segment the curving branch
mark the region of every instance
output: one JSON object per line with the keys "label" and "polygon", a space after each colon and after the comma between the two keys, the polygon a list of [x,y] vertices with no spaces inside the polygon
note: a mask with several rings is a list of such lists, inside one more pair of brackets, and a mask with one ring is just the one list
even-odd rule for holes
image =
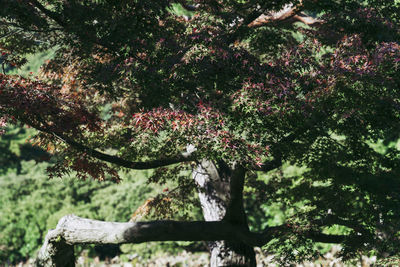
{"label": "curving branch", "polygon": [[57,137],[72,147],[80,151],[85,152],[89,155],[95,158],[123,167],[131,169],[141,170],[148,169],[152,169],[156,168],[170,165],[183,162],[193,161],[196,159],[192,154],[188,153],[183,153],[180,155],[174,157],[162,159],[140,162],[129,161],[116,156],[110,155],[88,147],[69,138],[59,134],[52,133]]}
{"label": "curving branch", "polygon": [[148,161],[138,162],[126,160],[119,157],[107,154],[86,146],[86,145],[77,142],[67,137],[60,133],[55,133],[41,127],[33,127],[41,131],[55,136],[67,144],[76,149],[80,151],[84,152],[93,157],[103,161],[118,165],[119,166],[131,169],[141,170],[148,169],[152,169],[166,166],[178,163],[185,162],[193,161],[197,158],[191,153],[183,153],[177,156],[163,159],[152,160]]}
{"label": "curving branch", "polygon": [[[82,218],[72,215],[68,215],[60,219],[55,230],[50,230],[46,236],[45,241],[38,254],[36,266],[71,266],[74,261],[73,245],[82,244],[112,244],[139,243],[153,241],[216,241],[220,240],[235,241],[240,241],[252,246],[261,246],[267,243],[283,230],[287,227],[285,226],[272,227],[261,233],[252,233],[246,228],[235,225],[225,221],[195,221],[189,222],[167,221],[133,222],[122,223],[101,221]],[[320,233],[309,232],[305,233],[306,237],[316,240],[317,242],[334,243],[342,242],[346,237],[341,235],[328,235]]]}

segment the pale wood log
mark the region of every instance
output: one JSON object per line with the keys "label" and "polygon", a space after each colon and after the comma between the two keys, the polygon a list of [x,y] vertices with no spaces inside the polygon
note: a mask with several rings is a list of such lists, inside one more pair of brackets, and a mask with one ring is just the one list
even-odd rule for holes
{"label": "pale wood log", "polygon": [[288,23],[299,21],[303,23],[311,26],[315,26],[324,23],[324,21],[319,19],[314,18],[308,15],[301,11],[302,6],[300,2],[300,5],[286,4],[281,10],[277,11],[271,11],[265,14],[262,14],[250,23],[249,22],[248,27],[258,27],[263,26],[267,24],[275,23],[290,22]]}
{"label": "pale wood log", "polygon": [[[50,230],[46,236],[45,241],[38,254],[36,265],[50,267],[68,267],[75,266],[75,262],[73,246],[77,244],[112,244],[139,243],[153,241],[218,241],[225,240],[219,244],[232,243],[242,243],[249,247],[257,246],[261,246],[267,243],[286,227],[285,225],[272,227],[261,233],[253,233],[249,231],[241,225],[233,224],[227,221],[197,221],[189,222],[167,221],[135,222],[117,223],[119,222],[107,222],[81,218],[74,215],[67,215],[60,220],[55,230]],[[335,235],[330,235],[314,232],[303,233],[308,237],[318,242],[333,243],[341,243],[347,236]]]}
{"label": "pale wood log", "polygon": [[80,244],[112,244],[139,243],[153,241],[205,241],[228,240],[242,240],[243,238],[248,242],[253,243],[258,241],[251,234],[242,232],[242,229],[223,221],[212,221],[208,222],[202,221],[185,222],[171,221],[129,222],[124,223],[112,222],[107,222],[82,218],[74,215],[68,215],[60,219],[55,230],[50,230],[46,236],[44,244],[38,253],[37,266],[74,266],[74,260],[73,245]]}

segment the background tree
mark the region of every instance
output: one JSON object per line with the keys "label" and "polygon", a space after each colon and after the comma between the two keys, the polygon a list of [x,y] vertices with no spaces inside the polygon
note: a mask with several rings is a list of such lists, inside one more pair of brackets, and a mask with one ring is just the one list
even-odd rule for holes
{"label": "background tree", "polygon": [[[210,240],[211,266],[255,266],[253,246],[264,246],[271,251],[280,253],[282,261],[291,262],[315,255],[313,242],[341,243],[345,258],[369,251],[391,255],[398,253],[399,198],[398,193],[399,150],[394,146],[382,152],[374,149],[374,144],[383,140],[388,143],[397,140],[399,131],[399,5],[398,1],[277,1],[175,1],[188,10],[184,17],[174,12],[174,1],[41,1],[37,0],[17,1],[3,0],[0,15],[0,45],[4,62],[17,67],[23,63],[25,54],[56,48],[54,58],[47,63],[40,77],[28,79],[16,76],[0,75],[0,103],[1,121],[19,121],[40,130],[37,143],[55,154],[58,162],[48,170],[51,176],[62,176],[72,170],[81,178],[110,179],[119,182],[118,169],[157,169],[152,179],[161,182],[174,178],[180,184],[175,195],[181,199],[197,190],[206,222],[161,221],[114,224],[87,220],[71,216],[62,219],[55,230],[48,234],[38,263],[56,261],[56,255],[69,256],[71,245],[79,243],[117,243],[168,240]],[[257,203],[279,203],[290,215],[283,224],[268,226],[260,232],[250,231],[244,207],[243,189],[245,184]],[[296,177],[285,178],[281,172],[284,162],[303,166],[305,170]],[[272,172],[269,180],[256,179],[255,171]],[[342,227],[342,234],[328,234],[334,225]]]}

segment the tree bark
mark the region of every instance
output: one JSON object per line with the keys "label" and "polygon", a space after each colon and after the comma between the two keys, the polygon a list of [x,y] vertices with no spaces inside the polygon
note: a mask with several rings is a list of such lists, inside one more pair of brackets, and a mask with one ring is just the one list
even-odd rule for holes
{"label": "tree bark", "polygon": [[[222,221],[234,225],[245,232],[249,232],[246,216],[243,205],[243,200],[242,195],[245,172],[243,168],[239,166],[230,167],[223,162],[220,162],[218,168],[212,161],[204,160],[198,164],[197,167],[193,172],[193,176],[199,188],[199,197],[203,212],[204,219],[207,221]],[[225,240],[209,242],[210,255],[210,267],[229,266],[256,266],[256,261],[253,247],[243,242]]]}
{"label": "tree bark", "polygon": [[243,243],[258,245],[261,240],[270,240],[273,235],[262,233],[258,234],[247,231],[243,232],[242,228],[225,221],[214,221],[210,222],[200,221],[185,222],[173,221],[128,222],[127,223],[107,222],[82,218],[72,215],[68,215],[61,218],[55,230],[50,230],[46,236],[44,244],[40,250],[36,262],[37,266],[48,266],[67,267],[74,266],[75,259],[74,257],[73,246],[77,244],[112,244],[139,243],[153,241],[208,241],[227,240],[229,243],[236,244],[239,239]]}

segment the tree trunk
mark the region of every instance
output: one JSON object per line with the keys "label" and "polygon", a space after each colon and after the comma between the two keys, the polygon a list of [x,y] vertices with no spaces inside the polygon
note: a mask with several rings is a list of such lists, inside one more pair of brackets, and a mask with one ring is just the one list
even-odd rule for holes
{"label": "tree trunk", "polygon": [[[193,172],[193,176],[199,188],[199,197],[205,221],[225,221],[238,227],[243,229],[243,231],[248,231],[248,227],[246,215],[244,210],[242,197],[245,172],[243,168],[239,166],[230,167],[223,162],[220,162],[218,167],[212,162],[208,160],[203,160]],[[253,247],[247,245],[241,242],[221,241],[213,241],[209,243],[210,255],[210,267],[231,266],[256,266],[256,261]]]}
{"label": "tree trunk", "polygon": [[255,254],[252,245],[258,246],[267,243],[273,236],[267,232],[257,234],[249,232],[246,216],[244,211],[242,194],[245,172],[243,168],[239,166],[230,167],[221,161],[218,165],[218,169],[212,161],[203,160],[192,173],[199,187],[199,196],[203,211],[205,221],[182,222],[170,221],[135,222],[121,223],[100,221],[81,218],[73,215],[69,215],[62,218],[55,229],[50,231],[46,236],[44,244],[38,254],[36,266],[46,266],[67,267],[74,266],[74,259],[73,245],[78,244],[112,244],[139,243],[151,241],[172,241],[176,240],[187,241],[196,241],[205,240],[209,242],[211,256],[210,261],[211,267],[230,266],[256,266]]}

